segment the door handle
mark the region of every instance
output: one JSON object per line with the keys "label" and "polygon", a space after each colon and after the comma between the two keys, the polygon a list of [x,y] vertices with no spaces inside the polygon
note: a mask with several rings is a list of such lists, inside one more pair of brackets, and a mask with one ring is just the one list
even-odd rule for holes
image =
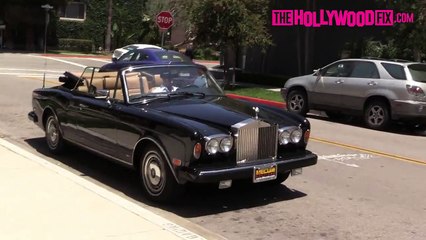
{"label": "door handle", "polygon": [[344,83],[344,80],[338,79],[340,80],[335,81],[336,84],[340,84]]}
{"label": "door handle", "polygon": [[377,82],[373,81],[372,81],[368,83],[369,86],[373,86],[377,85]]}

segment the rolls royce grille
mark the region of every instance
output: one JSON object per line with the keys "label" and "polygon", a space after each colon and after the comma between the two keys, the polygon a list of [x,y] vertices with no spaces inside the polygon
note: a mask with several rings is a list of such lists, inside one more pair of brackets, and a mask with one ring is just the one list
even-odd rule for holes
{"label": "rolls royce grille", "polygon": [[271,125],[267,123],[255,120],[257,121],[242,126],[237,129],[236,148],[236,160],[237,164],[252,162],[258,160],[276,157],[277,151],[277,133],[278,127],[275,125]]}

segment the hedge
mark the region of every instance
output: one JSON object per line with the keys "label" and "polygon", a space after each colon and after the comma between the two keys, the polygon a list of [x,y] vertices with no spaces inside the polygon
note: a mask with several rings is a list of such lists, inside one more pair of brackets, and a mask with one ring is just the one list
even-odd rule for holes
{"label": "hedge", "polygon": [[94,51],[94,45],[92,40],[82,39],[58,38],[58,46],[59,50],[75,51],[89,53]]}

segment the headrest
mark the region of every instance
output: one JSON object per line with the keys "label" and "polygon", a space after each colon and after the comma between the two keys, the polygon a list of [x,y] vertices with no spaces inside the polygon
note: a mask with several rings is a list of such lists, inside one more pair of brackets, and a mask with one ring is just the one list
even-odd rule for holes
{"label": "headrest", "polygon": [[163,80],[160,75],[161,74],[157,74],[155,75],[154,76],[154,80],[155,86],[159,86],[163,85]]}

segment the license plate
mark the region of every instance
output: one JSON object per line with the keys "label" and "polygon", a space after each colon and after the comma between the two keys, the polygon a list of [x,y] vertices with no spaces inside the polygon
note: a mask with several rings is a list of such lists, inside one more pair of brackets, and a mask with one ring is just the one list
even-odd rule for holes
{"label": "license plate", "polygon": [[269,164],[267,165],[256,166],[254,167],[253,178],[253,182],[255,183],[267,181],[276,179],[277,177],[277,168],[276,164]]}

